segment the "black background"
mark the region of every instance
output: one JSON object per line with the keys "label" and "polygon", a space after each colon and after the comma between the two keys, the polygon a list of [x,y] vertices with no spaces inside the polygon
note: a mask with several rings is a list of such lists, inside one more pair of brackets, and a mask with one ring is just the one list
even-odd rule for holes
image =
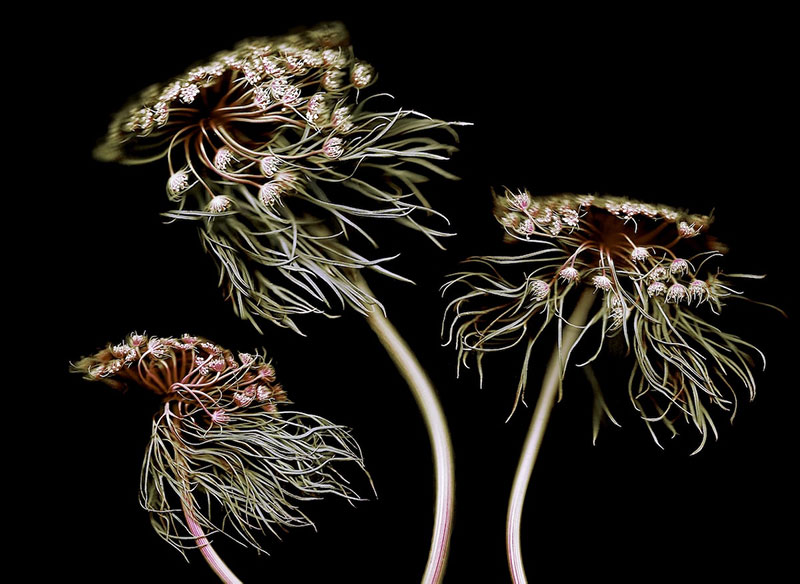
{"label": "black background", "polygon": [[[490,186],[527,187],[538,193],[565,191],[609,193],[715,213],[714,232],[732,248],[723,263],[727,272],[767,273],[765,281],[745,283],[748,296],[786,308],[789,320],[768,309],[735,302],[719,322],[765,350],[768,361],[755,402],[744,400],[733,424],[717,415],[720,439],[690,458],[698,438],[691,430],[657,448],[625,398],[626,365],[610,358],[599,373],[620,428],[603,427],[596,447],[591,445],[591,392],[578,371],[567,377],[565,397],[554,411],[528,496],[522,531],[526,566],[532,581],[550,573],[576,578],[711,577],[754,575],[767,580],[789,568],[797,489],[795,420],[798,408],[792,335],[794,186],[784,179],[793,158],[782,140],[790,132],[788,78],[779,15],[739,13],[533,12],[525,14],[491,5],[439,16],[409,4],[368,8],[252,7],[229,3],[208,10],[139,4],[123,15],[97,14],[103,24],[88,24],[67,13],[55,31],[31,37],[36,56],[19,82],[26,91],[45,76],[53,82],[35,94],[32,163],[26,183],[31,219],[19,219],[30,274],[20,293],[35,306],[22,317],[36,319],[34,346],[48,354],[26,367],[24,390],[49,397],[24,416],[24,485],[36,485],[19,525],[30,529],[40,560],[26,564],[34,581],[56,574],[85,581],[214,582],[215,577],[197,552],[187,562],[154,534],[137,500],[138,476],[156,402],[137,391],[121,394],[66,373],[69,362],[135,330],[166,336],[191,331],[237,351],[264,347],[274,359],[280,379],[299,408],[351,426],[360,443],[379,495],[352,508],[334,499],[304,507],[319,529],[289,532],[282,541],[266,541],[269,558],[219,540],[217,549],[244,581],[415,582],[422,574],[432,526],[433,479],[427,436],[410,393],[364,321],[353,313],[336,320],[308,318],[300,323],[307,337],[266,325],[263,337],[235,316],[217,288],[215,269],[190,225],[163,224],[165,166],[124,167],[93,162],[91,152],[113,113],[133,94],[248,36],[279,34],[294,26],[340,18],[348,26],[357,55],[377,66],[380,76],[374,89],[394,94],[398,104],[436,117],[475,123],[461,132],[461,150],[446,167],[463,178],[460,182],[433,181],[425,192],[458,233],[441,253],[421,236],[389,225],[377,224],[382,254],[403,252],[392,267],[416,281],[415,287],[372,277],[370,283],[437,386],[455,444],[457,497],[455,526],[446,581],[508,581],[503,538],[507,497],[531,411],[523,408],[507,424],[520,356],[487,360],[487,381],[480,390],[473,370],[455,380],[455,351],[439,342],[442,301],[437,288],[467,255],[509,252],[491,212]],[[532,381],[538,379],[552,346],[545,338],[531,366]],[[47,255],[34,251],[44,241]]]}

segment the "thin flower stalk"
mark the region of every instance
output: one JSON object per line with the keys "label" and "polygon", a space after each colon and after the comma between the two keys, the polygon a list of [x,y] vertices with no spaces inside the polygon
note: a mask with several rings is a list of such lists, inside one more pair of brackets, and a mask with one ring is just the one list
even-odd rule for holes
{"label": "thin flower stalk", "polygon": [[73,371],[116,388],[135,385],[161,396],[163,405],[155,416],[141,474],[140,501],[158,535],[186,555],[186,551],[197,547],[223,583],[241,582],[213,549],[211,538],[218,534],[266,553],[259,539],[269,531],[279,538],[276,528],[314,526],[299,504],[327,496],[338,496],[352,503],[361,499],[341,473],[340,467],[351,462],[366,473],[358,445],[347,430],[320,417],[291,410],[284,390],[276,380],[274,367],[263,355],[231,352],[207,340],[194,336],[160,337],[132,334],[122,343],[109,346],[73,365]]}
{"label": "thin flower stalk", "polygon": [[468,260],[476,269],[453,274],[442,290],[460,289],[462,293],[449,302],[443,325],[443,338],[457,347],[459,371],[474,355],[482,384],[484,358],[490,353],[518,348],[524,354],[511,414],[524,399],[532,350],[541,335],[555,324],[559,338],[556,353],[549,366],[520,463],[510,503],[507,537],[510,569],[515,582],[525,582],[519,545],[519,519],[525,492],[555,391],[561,396],[563,376],[576,348],[595,339],[596,345],[576,364],[584,369],[595,392],[594,439],[604,416],[615,425],[591,368],[610,338],[620,339],[633,363],[628,381],[628,396],[659,447],[658,424],[674,437],[681,423],[696,429],[701,439],[695,453],[705,446],[709,434],[718,435],[711,411],[716,408],[735,416],[737,405],[736,385],[743,386],[751,400],[755,397],[754,355],[765,364],[764,356],[755,346],[711,323],[729,299],[747,299],[728,282],[733,278],[762,278],[748,274],[725,274],[711,267],[728,249],[708,233],[713,218],[659,205],[653,205],[616,197],[567,194],[545,197],[507,190],[495,199],[495,217],[504,228],[508,240],[533,250],[514,256],[483,256]]}
{"label": "thin flower stalk", "polygon": [[443,577],[448,555],[452,526],[454,503],[454,490],[455,480],[451,441],[445,417],[432,383],[414,354],[389,320],[378,306],[374,306],[367,319],[369,324],[384,346],[408,384],[422,414],[430,438],[434,465],[436,486],[434,526],[429,556],[422,582],[440,582]]}
{"label": "thin flower stalk", "polygon": [[541,390],[533,413],[531,425],[525,441],[512,487],[507,514],[506,543],[509,567],[513,583],[527,582],[525,574],[521,550],[521,520],[525,498],[534,466],[550,416],[551,411],[561,386],[564,364],[562,356],[570,351],[587,319],[589,311],[594,299],[591,294],[584,291],[575,309],[563,325],[563,333],[560,346],[555,349],[547,368]]}
{"label": "thin flower stalk", "polygon": [[[175,207],[163,214],[171,221],[191,221],[197,225],[202,244],[219,268],[220,283],[238,315],[259,329],[262,320],[300,332],[296,319],[299,315],[318,314],[333,317],[346,307],[359,311],[375,329],[375,315],[386,310],[364,283],[363,273],[369,270],[402,281],[410,280],[387,269],[385,263],[397,256],[371,257],[359,247],[377,248],[377,241],[367,229],[366,220],[387,219],[421,233],[436,244],[450,233],[427,224],[430,218],[446,228],[447,220],[431,207],[420,187],[432,177],[457,178],[440,167],[455,150],[457,123],[433,119],[414,110],[386,107],[391,95],[366,93],[377,77],[376,69],[355,56],[347,31],[340,23],[325,23],[297,33],[271,38],[249,39],[172,79],[145,90],[113,118],[107,135],[95,151],[97,159],[133,165],[166,160],[166,195]],[[448,432],[436,397],[428,383],[426,399],[417,399],[428,429],[437,462],[437,502],[435,534],[423,582],[432,583],[441,581],[452,519],[452,457]],[[407,379],[418,378],[418,364],[398,357],[380,332],[381,339]],[[418,398],[423,390],[411,383],[412,391]]]}

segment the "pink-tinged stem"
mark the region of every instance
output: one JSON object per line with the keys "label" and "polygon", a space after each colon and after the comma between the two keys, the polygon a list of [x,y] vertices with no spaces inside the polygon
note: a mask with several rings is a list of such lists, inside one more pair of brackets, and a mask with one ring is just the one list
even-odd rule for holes
{"label": "pink-tinged stem", "polygon": [[380,307],[374,306],[366,319],[395,363],[400,372],[407,381],[424,419],[431,442],[435,470],[436,492],[434,527],[430,551],[422,582],[426,584],[434,584],[442,581],[448,554],[452,527],[454,496],[454,466],[451,442],[447,425],[441,406],[431,383],[418,361],[398,332],[384,315]]}
{"label": "pink-tinged stem", "polygon": [[537,403],[534,410],[531,425],[525,441],[514,480],[508,508],[506,535],[507,554],[512,580],[515,584],[527,583],[522,558],[520,542],[520,528],[523,506],[531,475],[555,400],[559,388],[564,359],[578,338],[582,327],[586,322],[595,297],[588,288],[582,295],[568,320],[568,324],[564,328],[560,347],[556,347],[547,368]]}
{"label": "pink-tinged stem", "polygon": [[228,567],[213,548],[207,538],[202,528],[194,518],[190,503],[183,501],[182,506],[185,518],[190,531],[194,537],[200,551],[209,565],[212,569],[222,581],[228,584],[243,584]]}
{"label": "pink-tinged stem", "polygon": [[[190,487],[189,482],[183,470],[185,464],[185,460],[178,460],[179,476],[187,493],[186,497],[181,496],[181,503],[184,516],[188,527],[191,533],[194,537],[199,550],[211,568],[224,583],[229,584],[242,584],[242,581],[232,572],[213,548],[201,526],[195,518],[193,506],[191,500],[188,496],[190,492]],[[178,427],[180,423],[180,419],[176,419],[172,422]]]}

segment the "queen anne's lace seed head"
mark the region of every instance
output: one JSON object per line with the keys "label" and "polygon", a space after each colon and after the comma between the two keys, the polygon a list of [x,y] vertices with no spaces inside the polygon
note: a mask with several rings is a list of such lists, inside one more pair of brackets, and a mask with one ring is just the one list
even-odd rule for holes
{"label": "queen anne's lace seed head", "polygon": [[273,177],[278,170],[281,164],[280,159],[274,156],[266,156],[260,160],[259,165],[260,170],[263,175],[267,177]]}
{"label": "queen anne's lace seed head", "polygon": [[111,348],[111,352],[114,357],[121,358],[125,357],[132,349],[126,344],[119,344],[115,345]]}
{"label": "queen anne's lace seed head", "polygon": [[678,228],[679,234],[684,237],[692,237],[696,236],[699,232],[693,224],[689,224],[684,221],[680,221]]}
{"label": "queen anne's lace seed head", "polygon": [[300,100],[301,90],[298,86],[294,85],[288,85],[283,92],[281,99],[282,103],[288,105],[296,105]]}
{"label": "queen anne's lace seed head", "polygon": [[[566,361],[596,334],[584,334],[594,327],[602,328],[600,348],[588,351],[589,362],[602,357],[605,338],[616,334],[634,363],[628,382],[631,400],[650,426],[661,419],[672,432],[681,417],[700,431],[704,445],[710,425],[710,405],[729,410],[736,381],[754,394],[752,345],[706,321],[723,309],[722,299],[742,297],[718,272],[710,272],[710,261],[722,256],[726,248],[708,233],[711,218],[660,205],[652,205],[618,197],[573,195],[535,196],[507,190],[495,199],[495,215],[510,240],[524,248],[517,256],[474,257],[476,270],[459,272],[444,289],[462,287],[462,294],[448,305],[452,323],[444,328],[459,352],[459,363],[464,365],[474,352],[485,375],[485,357],[501,350],[528,347],[524,364],[529,367],[530,343],[541,337],[547,326],[580,327],[578,346],[561,354]],[[539,303],[530,303],[530,285],[519,280],[523,273],[551,285],[548,296]],[[575,306],[590,308],[585,320],[572,324],[569,315]],[[522,398],[529,370],[522,369],[516,403]]]}
{"label": "queen anne's lace seed head", "polygon": [[322,149],[326,157],[333,159],[341,157],[344,151],[344,141],[340,138],[335,136],[327,139],[324,144]]}
{"label": "queen anne's lace seed head", "polygon": [[[257,323],[256,316],[296,330],[296,315],[338,312],[334,298],[365,314],[378,301],[358,291],[357,275],[385,260],[366,257],[357,247],[361,241],[347,239],[344,224],[375,240],[360,222],[370,218],[397,220],[434,238],[443,235],[441,229],[425,224],[422,214],[436,222],[441,215],[408,195],[423,196],[418,187],[455,148],[437,141],[436,136],[453,135],[452,124],[429,118],[411,109],[395,111],[378,104],[389,95],[363,95],[378,75],[370,65],[358,59],[342,24],[322,24],[306,30],[268,39],[248,39],[154,88],[145,90],[113,119],[105,141],[95,150],[97,158],[135,164],[166,158],[171,168],[182,169],[189,175],[176,174],[168,180],[167,195],[179,207],[166,213],[172,219],[193,220],[202,233],[203,245],[217,260],[227,292],[240,315]],[[257,178],[259,173],[276,184],[265,188]],[[195,221],[205,213],[220,215],[212,221]]]}
{"label": "queen anne's lace seed head", "polygon": [[592,278],[592,283],[595,287],[597,289],[607,292],[613,288],[613,284],[610,278],[604,275],[597,275]]}
{"label": "queen anne's lace seed head", "polygon": [[147,343],[147,352],[153,356],[158,359],[162,359],[168,356],[169,352],[168,345],[161,339],[157,337],[151,337]]}
{"label": "queen anne's lace seed head", "polygon": [[270,387],[266,385],[258,385],[256,388],[256,399],[260,402],[266,402],[272,398],[272,391]]}
{"label": "queen anne's lace seed head", "polygon": [[200,89],[196,85],[187,83],[182,85],[179,92],[180,101],[187,105],[192,104],[197,96],[200,93]]}
{"label": "queen anne's lace seed head", "polygon": [[534,221],[529,218],[525,218],[519,228],[520,232],[525,235],[528,236],[536,232],[536,225]]}
{"label": "queen anne's lace seed head", "polygon": [[568,283],[576,283],[580,280],[580,276],[578,270],[571,266],[567,266],[560,270],[559,274],[559,278]]}
{"label": "queen anne's lace seed head", "polygon": [[324,50],[322,54],[323,64],[327,66],[342,69],[348,66],[349,60],[347,54],[339,48],[330,48]]}
{"label": "queen anne's lace seed head", "polygon": [[688,272],[689,268],[689,264],[685,259],[677,258],[672,261],[669,268],[670,274],[677,276],[683,276]]}
{"label": "queen anne's lace seed head", "polygon": [[315,94],[309,99],[306,107],[307,109],[309,121],[317,123],[319,121],[328,113],[328,109],[327,94],[323,92],[320,92]]}
{"label": "queen anne's lace seed head", "polygon": [[159,97],[159,100],[166,103],[171,102],[178,98],[180,94],[181,90],[181,85],[180,81],[175,81],[170,84],[166,85],[163,89]]}
{"label": "queen anne's lace seed head", "polygon": [[561,219],[564,225],[566,225],[572,228],[579,226],[580,216],[577,210],[568,208],[561,213]]}
{"label": "queen anne's lace seed head", "polygon": [[537,280],[529,281],[529,286],[530,292],[532,296],[535,301],[540,301],[547,297],[550,291],[550,287],[548,283],[542,280]]}
{"label": "queen anne's lace seed head", "polygon": [[649,274],[650,281],[663,281],[669,279],[669,271],[665,267],[661,266],[657,266],[653,268]]}
{"label": "queen anne's lace seed head", "polygon": [[647,248],[643,247],[635,247],[631,253],[631,259],[636,262],[643,262],[650,258],[650,253]]}
{"label": "queen anne's lace seed head", "polygon": [[153,106],[153,118],[157,126],[162,127],[168,122],[169,118],[169,109],[166,103],[162,101],[160,101]]}
{"label": "queen anne's lace seed head", "polygon": [[217,409],[212,412],[211,417],[211,422],[215,424],[221,425],[230,422],[231,419],[229,414],[223,409]]}
{"label": "queen anne's lace seed head", "polygon": [[370,84],[374,78],[374,68],[365,62],[357,62],[353,68],[351,75],[351,81],[356,88],[362,89]]}
{"label": "queen anne's lace seed head", "polygon": [[226,196],[222,195],[214,196],[208,204],[208,211],[215,214],[222,213],[228,211],[232,207],[232,203],[231,199]]}
{"label": "queen anne's lace seed head", "polygon": [[342,88],[344,84],[345,72],[338,70],[329,70],[323,76],[321,82],[322,87],[330,91],[335,91]]}
{"label": "queen anne's lace seed head", "polygon": [[666,301],[671,302],[678,303],[683,301],[687,301],[689,297],[689,293],[686,287],[678,283],[676,283],[670,286],[666,294]]}
{"label": "queen anne's lace seed head", "polygon": [[517,209],[523,212],[527,210],[530,207],[531,201],[530,197],[528,193],[523,191],[515,195],[511,196],[511,204]]}
{"label": "queen anne's lace seed head", "polygon": [[179,198],[189,187],[189,174],[184,170],[180,170],[169,177],[167,188],[171,199]]}
{"label": "queen anne's lace seed head", "polygon": [[279,183],[272,181],[261,186],[259,192],[259,200],[267,207],[271,207],[280,200],[281,188]]}
{"label": "queen anne's lace seed head", "polygon": [[249,405],[253,402],[254,397],[243,392],[235,392],[233,398],[233,400],[238,407],[245,407]]}
{"label": "queen anne's lace seed head", "polygon": [[331,117],[331,126],[335,128],[340,131],[345,124],[350,123],[351,111],[351,106],[344,106],[335,109]]}
{"label": "queen anne's lace seed head", "polygon": [[257,108],[262,111],[266,111],[272,103],[271,93],[269,88],[262,85],[253,89],[253,101]]}
{"label": "queen anne's lace seed head", "polygon": [[[111,345],[77,362],[71,370],[116,389],[132,386],[147,390],[161,397],[141,475],[142,506],[154,513],[153,526],[160,536],[182,550],[195,547],[196,532],[189,529],[184,509],[191,509],[193,523],[210,526],[218,511],[228,520],[217,525],[216,536],[225,535],[263,551],[258,539],[266,533],[290,527],[311,525],[310,520],[297,507],[297,501],[334,495],[355,501],[358,497],[341,474],[342,466],[351,462],[363,469],[359,448],[347,430],[324,419],[294,411],[282,413],[279,407],[288,401],[282,385],[274,383],[274,369],[260,354],[240,353],[238,363],[232,352],[198,337],[151,337],[135,334],[126,342]],[[136,357],[127,363],[117,356],[132,352]],[[160,347],[170,347],[167,353],[156,350]],[[259,374],[269,368],[270,375]]]}
{"label": "queen anne's lace seed head", "polygon": [[705,281],[699,280],[693,280],[689,285],[688,289],[689,297],[694,300],[701,302],[707,299],[709,294],[708,286]]}
{"label": "queen anne's lace seed head", "polygon": [[219,373],[223,372],[227,366],[225,359],[219,358],[213,358],[215,359],[210,359],[206,362],[206,366],[212,371]]}
{"label": "queen anne's lace seed head", "polygon": [[266,364],[259,368],[258,373],[259,377],[271,382],[275,380],[276,373],[274,367],[270,364]]}
{"label": "queen anne's lace seed head", "polygon": [[216,151],[213,162],[215,168],[220,171],[224,171],[228,170],[235,159],[233,153],[229,147],[223,146]]}

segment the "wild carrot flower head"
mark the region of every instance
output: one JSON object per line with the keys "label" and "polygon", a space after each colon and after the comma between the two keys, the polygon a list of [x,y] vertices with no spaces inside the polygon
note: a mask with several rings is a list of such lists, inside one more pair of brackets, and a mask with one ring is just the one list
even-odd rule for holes
{"label": "wild carrot flower head", "polygon": [[179,337],[160,337],[133,334],[121,343],[110,345],[72,366],[74,371],[117,388],[135,384],[163,397],[160,410],[155,416],[141,476],[140,499],[159,535],[179,549],[194,547],[181,511],[192,518],[207,536],[218,532],[263,551],[257,539],[259,533],[290,527],[312,525],[309,519],[296,506],[296,502],[335,494],[351,501],[360,499],[339,473],[338,466],[349,461],[364,469],[359,447],[347,430],[320,417],[284,409],[289,403],[271,362],[258,353],[233,353],[201,337],[186,335]]}
{"label": "wild carrot flower head", "polygon": [[[475,354],[482,379],[482,358],[488,353],[522,345],[527,347],[514,408],[524,393],[529,358],[534,343],[551,322],[563,327],[568,309],[579,290],[595,294],[594,311],[580,333],[578,343],[588,335],[600,339],[597,349],[581,366],[586,366],[599,356],[606,338],[620,336],[634,359],[628,384],[630,397],[656,440],[653,423],[660,422],[676,434],[675,421],[682,419],[694,425],[703,437],[698,451],[704,444],[709,430],[717,433],[708,408],[712,405],[735,414],[736,404],[735,384],[742,384],[752,398],[755,394],[752,353],[760,354],[754,346],[710,324],[728,298],[741,298],[718,269],[711,269],[711,261],[720,258],[727,249],[708,233],[712,217],[692,214],[667,206],[647,204],[617,197],[568,194],[534,198],[527,192],[506,192],[496,198],[495,216],[505,229],[508,239],[533,248],[519,256],[471,258],[484,270],[457,273],[444,289],[460,286],[468,289],[447,306],[452,315],[446,334],[448,342],[453,341],[459,353],[459,365],[466,365],[470,354]],[[516,279],[507,279],[505,272],[516,267]]]}
{"label": "wild carrot flower head", "polygon": [[166,82],[148,88],[114,118],[105,139],[96,150],[97,158],[132,165],[166,158],[169,175],[165,179],[167,197],[179,206],[166,214],[170,219],[197,220],[205,247],[214,256],[236,311],[244,318],[263,317],[279,325],[295,328],[292,315],[329,311],[329,295],[364,312],[377,301],[353,284],[351,270],[368,268],[392,275],[380,266],[383,259],[366,259],[342,242],[354,232],[375,246],[375,242],[357,222],[364,217],[393,219],[434,238],[445,234],[417,222],[418,215],[434,214],[418,187],[428,171],[455,179],[436,166],[455,149],[427,135],[438,127],[456,137],[451,125],[409,110],[388,111],[371,109],[383,96],[364,97],[364,91],[377,79],[375,69],[355,57],[345,27],[334,22],[282,37],[250,39]]}

